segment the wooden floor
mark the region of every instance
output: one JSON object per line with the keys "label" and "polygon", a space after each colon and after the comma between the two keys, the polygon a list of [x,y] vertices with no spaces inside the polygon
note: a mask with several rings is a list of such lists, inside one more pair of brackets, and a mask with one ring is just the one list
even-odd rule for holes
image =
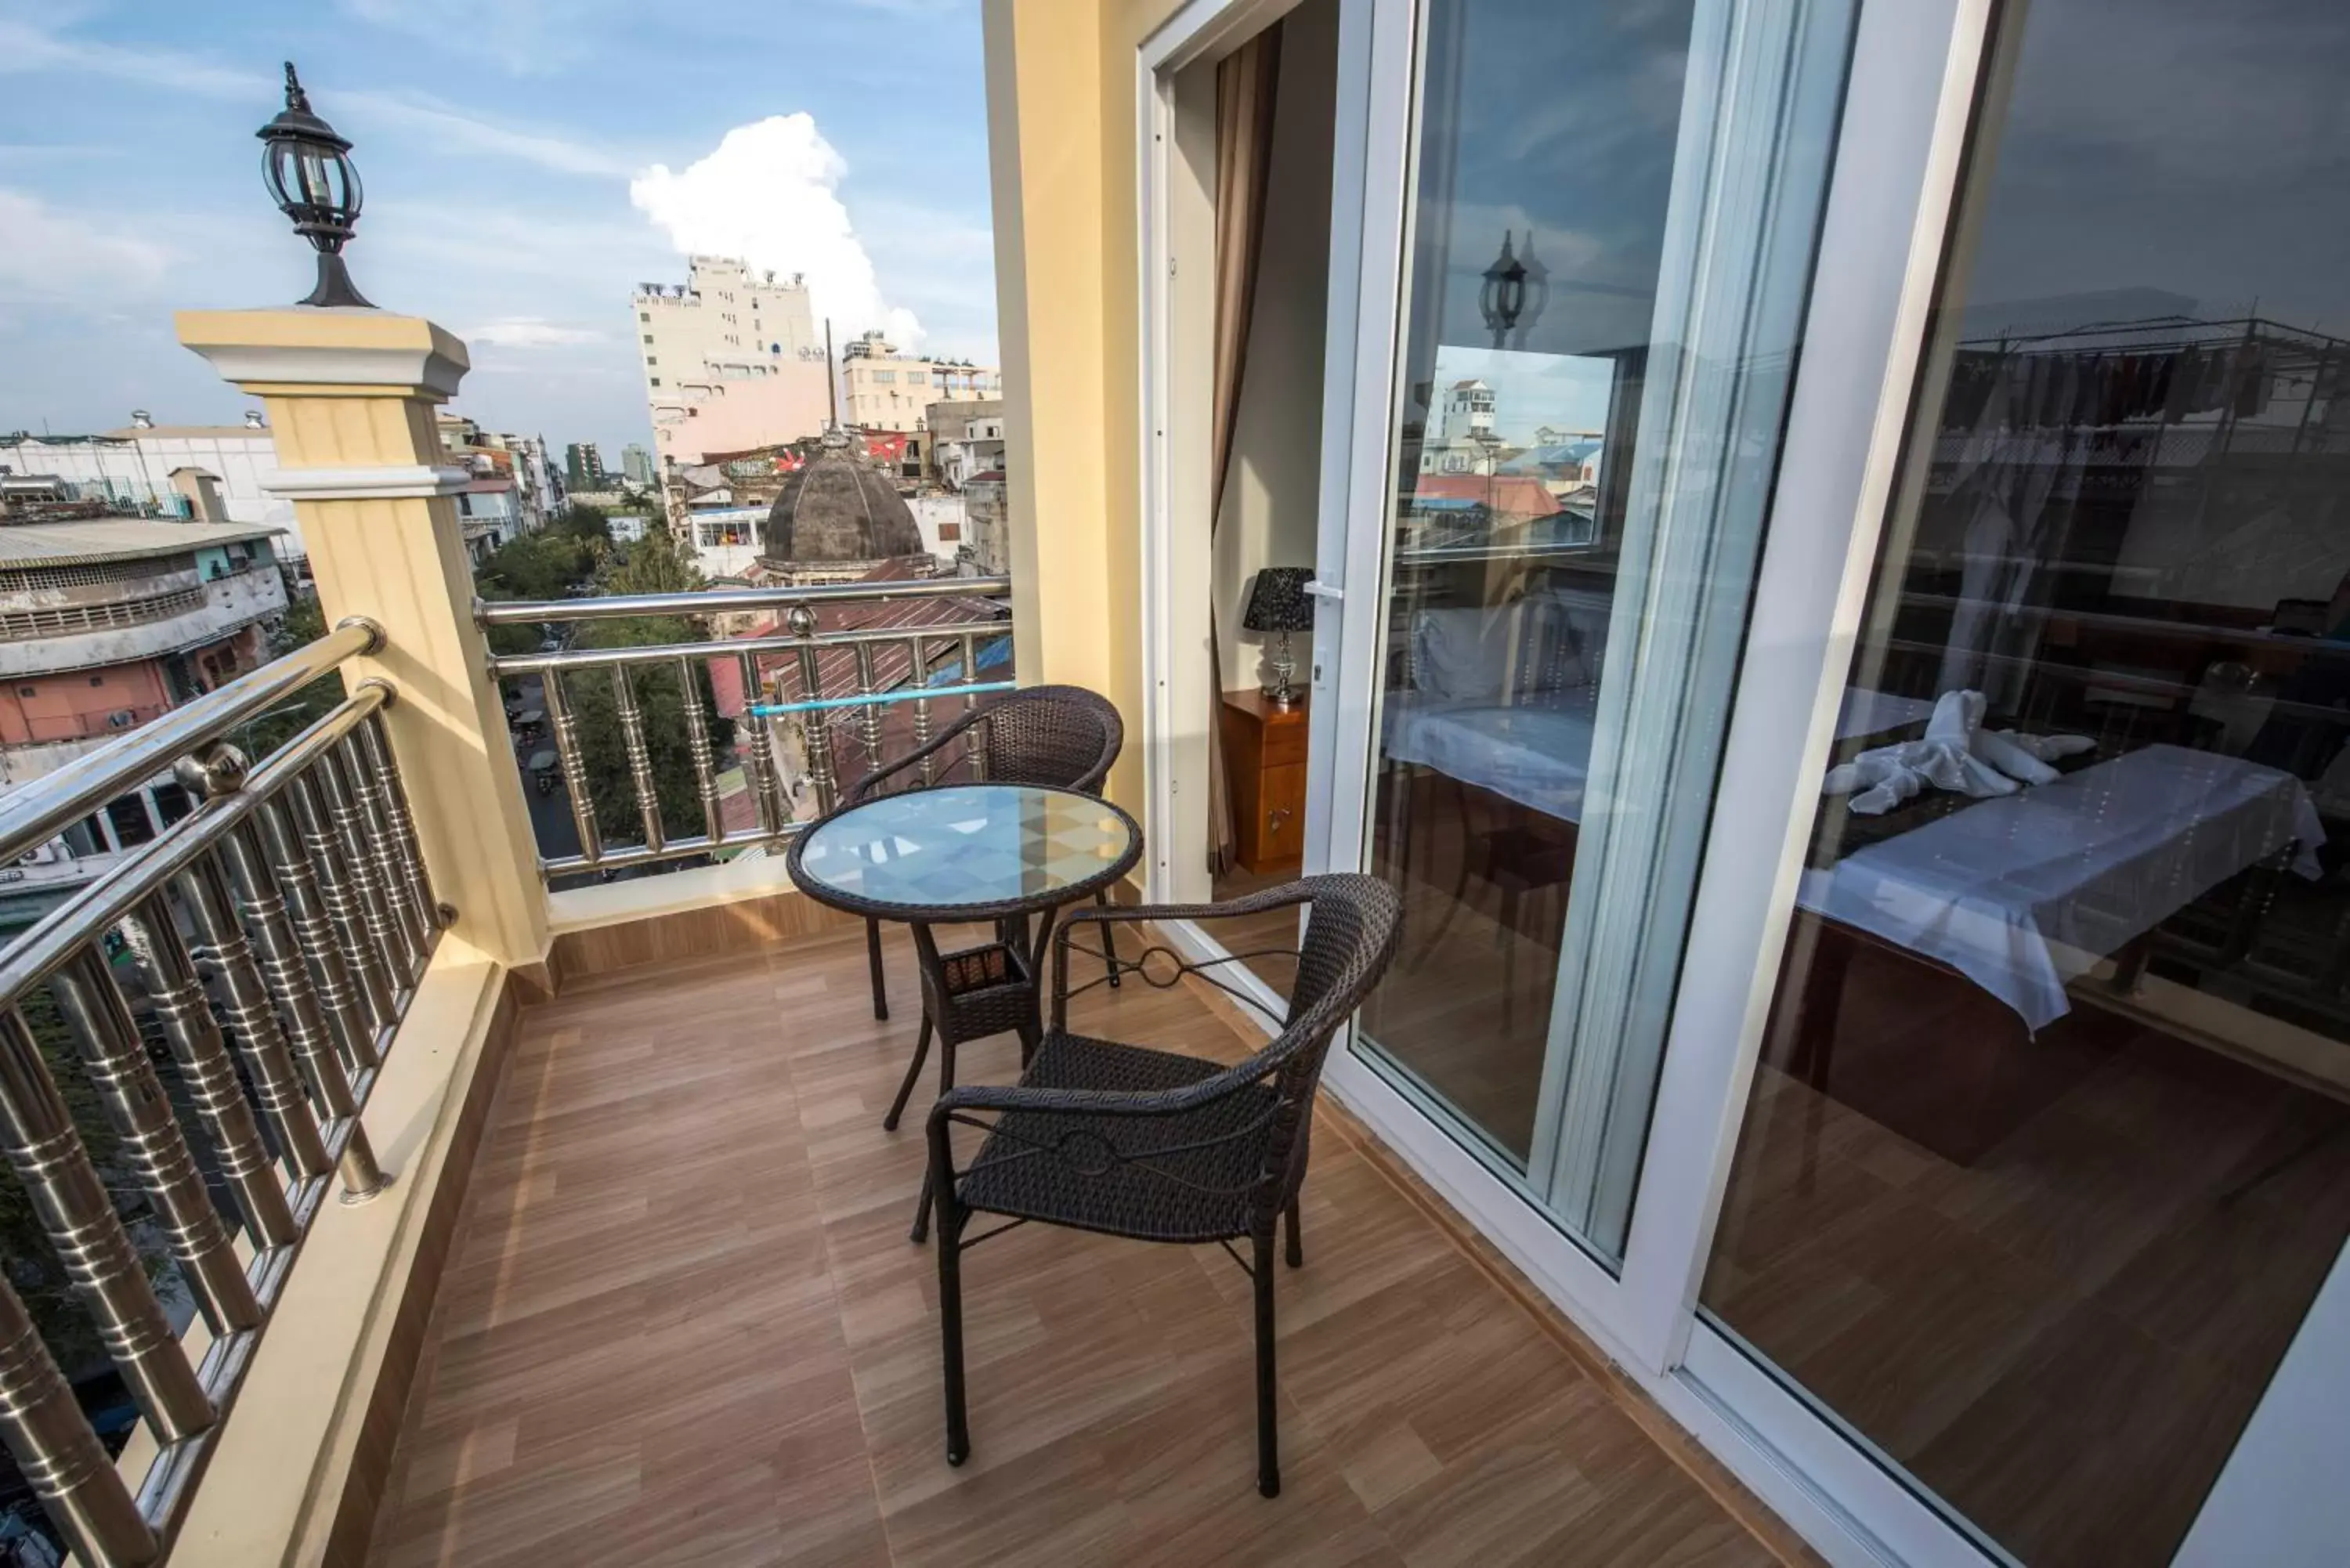
{"label": "wooden floor", "polygon": [[[918,1022],[910,950],[892,944],[893,1021],[870,1019],[860,934],[851,929],[763,958],[673,966],[585,987],[527,1013],[463,1223],[370,1558],[377,1564],[1762,1564],[1802,1554],[1765,1515],[1776,1553],[1731,1510],[1755,1506],[1512,1287],[1515,1282],[1430,1218],[1430,1199],[1326,1113],[1304,1201],[1306,1267],[1279,1279],[1284,1496],[1255,1495],[1248,1282],[1220,1250],[1156,1247],[1028,1227],[983,1244],[965,1261],[973,1458],[959,1470],[943,1462],[932,1254],[905,1239],[922,1163],[918,1135],[879,1127]],[[1232,1058],[1249,1045],[1199,993],[1129,986],[1088,996],[1079,1022],[1093,1031]],[[1008,1081],[1017,1058],[1008,1039],[968,1051],[965,1081]]]}

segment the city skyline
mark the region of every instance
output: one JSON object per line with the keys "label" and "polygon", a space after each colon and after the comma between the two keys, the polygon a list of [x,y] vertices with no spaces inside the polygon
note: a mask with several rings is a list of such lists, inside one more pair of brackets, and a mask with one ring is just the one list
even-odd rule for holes
{"label": "city skyline", "polygon": [[309,256],[262,190],[255,130],[280,105],[280,59],[296,60],[315,108],[352,140],[369,198],[348,256],[360,290],[383,308],[430,317],[468,340],[474,366],[452,407],[489,426],[619,450],[650,441],[629,300],[638,283],[682,283],[690,253],[718,251],[808,277],[815,302],[843,338],[877,327],[932,354],[995,360],[994,296],[976,0],[866,0],[650,14],[606,0],[544,0],[494,10],[353,0],[317,7],[271,3],[212,16],[122,5],[43,11],[0,0],[0,356],[17,372],[0,387],[0,430],[85,433],[126,426],[134,407],[173,423],[235,423],[248,403],[173,341],[172,309],[286,305],[308,287]]}

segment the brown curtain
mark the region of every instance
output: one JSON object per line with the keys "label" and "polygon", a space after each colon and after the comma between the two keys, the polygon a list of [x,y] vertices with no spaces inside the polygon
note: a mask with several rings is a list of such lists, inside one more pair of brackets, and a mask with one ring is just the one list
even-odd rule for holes
{"label": "brown curtain", "polygon": [[[1213,383],[1211,410],[1211,556],[1225,485],[1253,312],[1258,259],[1261,252],[1280,52],[1279,23],[1251,38],[1217,65]],[[1221,735],[1222,678],[1219,628],[1211,602],[1210,650],[1213,709],[1209,728],[1208,848],[1211,874],[1222,875],[1234,864],[1236,836]]]}

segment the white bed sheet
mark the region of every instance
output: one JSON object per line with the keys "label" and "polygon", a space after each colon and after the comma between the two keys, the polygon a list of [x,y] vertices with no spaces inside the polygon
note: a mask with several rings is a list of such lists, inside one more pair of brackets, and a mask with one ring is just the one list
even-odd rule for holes
{"label": "white bed sheet", "polygon": [[[1592,739],[1597,689],[1586,686],[1509,706],[1447,701],[1408,691],[1389,696],[1385,713],[1384,754],[1392,761],[1428,767],[1561,820],[1579,823]],[[1923,721],[1931,714],[1932,702],[1856,688],[1847,690],[1839,713],[1838,739],[1869,735]]]}
{"label": "white bed sheet", "polygon": [[2135,751],[2013,795],[1985,800],[1804,874],[1797,897],[1802,907],[1950,965],[2016,1011],[2034,1032],[2070,1011],[2064,984],[2228,878],[2295,841],[2294,871],[2314,880],[2324,834],[2306,787],[2292,774],[2224,755],[2159,744]]}
{"label": "white bed sheet", "polygon": [[[1950,965],[2012,1007],[2034,1032],[2070,1011],[2064,984],[2230,877],[2297,841],[2293,870],[2314,880],[2324,833],[2308,789],[2293,775],[2224,755],[2157,744],[2097,763],[2048,784],[1979,803],[1804,875],[1797,898],[1802,907]],[[1387,758],[1425,766],[1571,824],[1581,819],[1596,691],[1585,688],[1512,707],[1431,701],[1406,691],[1388,699],[1383,728]],[[1866,735],[1925,720],[1931,703],[1855,688],[1846,693],[1837,725],[1840,739]]]}

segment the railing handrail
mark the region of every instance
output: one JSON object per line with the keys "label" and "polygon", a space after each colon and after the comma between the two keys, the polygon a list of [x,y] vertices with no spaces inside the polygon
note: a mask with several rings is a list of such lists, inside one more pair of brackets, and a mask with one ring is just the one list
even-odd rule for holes
{"label": "railing handrail", "polygon": [[203,803],[172,832],[131,851],[109,871],[57,906],[0,950],[0,1006],[29,991],[94,932],[109,925],[209,853],[228,832],[389,701],[392,690],[382,681],[363,681],[356,693],[286,742],[232,794]]}
{"label": "railing handrail", "polygon": [[987,637],[1005,635],[1011,629],[1006,622],[943,622],[936,625],[860,628],[798,635],[781,633],[767,637],[722,639],[702,642],[671,643],[576,649],[560,652],[491,656],[494,674],[504,678],[561,670],[662,664],[684,658],[720,659],[752,655],[906,642],[917,637],[945,644],[966,635]]}
{"label": "railing handrail", "polygon": [[938,577],[898,580],[604,597],[546,601],[474,601],[476,623],[492,626],[674,615],[710,616],[777,606],[818,605],[827,602],[868,602],[931,597],[1008,597],[1013,587],[1009,576]]}
{"label": "railing handrail", "polygon": [[380,649],[384,634],[375,623],[355,616],[339,623],[323,637],[238,678],[0,797],[0,864],[7,864],[42,845],[129,789],[134,788],[252,719],[355,656]]}

